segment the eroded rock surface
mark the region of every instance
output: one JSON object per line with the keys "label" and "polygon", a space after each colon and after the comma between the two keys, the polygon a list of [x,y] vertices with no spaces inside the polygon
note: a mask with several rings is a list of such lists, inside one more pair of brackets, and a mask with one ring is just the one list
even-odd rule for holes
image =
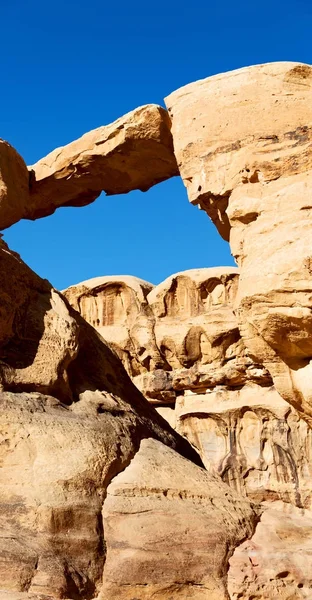
{"label": "eroded rock surface", "polygon": [[[100,277],[67,289],[64,296],[35,274],[0,240],[0,600],[114,600],[180,599],[251,600],[310,600],[311,596],[311,486],[311,426],[312,418],[311,358],[312,306],[310,239],[311,177],[312,66],[295,63],[277,63],[242,69],[194,83],[172,94],[166,102],[173,122],[174,154],[169,115],[161,108],[150,104],[55,151],[32,167],[30,177],[24,162],[8,143],[0,141],[0,228],[24,218],[33,219],[51,214],[59,206],[82,206],[91,202],[103,191],[110,195],[143,189],[181,172],[191,201],[205,209],[231,247],[240,269],[200,269],[176,274],[157,286],[129,277]],[[261,521],[259,509],[248,501],[262,502]]]}
{"label": "eroded rock surface", "polygon": [[64,291],[65,296],[73,307],[82,315],[84,319],[99,331],[121,359],[127,371],[132,377],[149,371],[149,364],[153,368],[164,366],[165,362],[161,357],[154,338],[153,325],[154,321],[152,313],[147,301],[147,296],[154,286],[147,282],[131,276],[116,277],[107,276],[94,278],[71,287]]}
{"label": "eroded rock surface", "polygon": [[239,333],[238,322],[233,310],[239,279],[237,268],[216,268],[192,270],[177,274],[155,287],[134,278],[97,278],[70,288],[64,293],[74,307],[108,340],[122,360],[134,382],[163,417],[198,449],[206,469],[215,471],[234,489],[258,502],[270,499],[280,499],[298,506],[309,507],[312,499],[311,479],[312,471],[312,435],[307,425],[274,388],[270,374],[249,355]]}
{"label": "eroded rock surface", "polygon": [[0,139],[0,229],[4,229],[22,218],[29,205],[29,174],[25,162],[15,149],[6,141]]}
{"label": "eroded rock surface", "polygon": [[[55,598],[86,599],[95,597],[103,586],[103,569],[106,557],[106,526],[102,519],[102,508],[108,484],[115,475],[127,466],[137,450],[142,438],[156,435],[166,443],[179,445],[178,437],[161,425],[156,413],[144,413],[145,401],[139,408],[119,396],[103,391],[85,391],[76,403],[66,407],[55,398],[36,393],[17,393],[5,392],[0,395],[1,464],[0,477],[1,526],[0,545],[0,589],[17,592],[27,592],[39,598],[40,594]],[[236,501],[247,521],[241,526],[251,533],[256,516],[248,504],[237,497]],[[240,529],[239,515],[233,514],[231,520],[234,529]],[[227,493],[226,486],[217,480],[215,486],[220,486],[220,496]],[[161,570],[164,556],[159,555],[154,565]],[[203,471],[194,465],[194,483]],[[188,512],[188,507],[181,503],[181,516]],[[211,475],[207,477],[207,494],[210,489]],[[155,471],[155,484],[159,474]],[[177,531],[177,544],[180,535]]]}
{"label": "eroded rock surface", "polygon": [[275,502],[267,505],[253,537],[238,547],[230,561],[230,567],[228,575],[228,589],[231,600],[248,599],[253,598],[259,600],[309,600],[312,594],[312,512],[297,509],[281,502]]}
{"label": "eroded rock surface", "polygon": [[73,142],[55,150],[31,167],[30,201],[25,218],[34,219],[52,214],[60,206],[84,206],[94,201],[103,190],[108,195],[122,194],[137,189],[145,191],[155,184],[179,174],[174,155],[168,114],[162,107],[155,105],[147,105],[136,109],[109,125],[92,130]]}
{"label": "eroded rock surface", "polygon": [[[49,598],[90,599],[100,594],[100,598],[134,598],[147,598],[161,589],[165,597],[176,590],[179,597],[188,598],[190,589],[195,599],[197,589],[221,594],[212,597],[225,598],[224,581],[228,559],[237,544],[253,532],[258,517],[247,501],[234,494],[216,477],[185,459],[177,460],[174,451],[169,455],[162,443],[143,442],[142,454],[127,467],[137,450],[142,438],[153,436],[178,448],[179,438],[160,424],[156,413],[153,422],[141,411],[118,396],[102,391],[86,391],[75,404],[66,407],[53,397],[35,393],[0,393],[1,468],[0,473],[1,532],[0,539],[0,590],[11,592],[27,592],[31,598]],[[218,545],[218,559],[210,567],[205,560],[216,550],[211,544],[213,523],[214,540]],[[126,467],[125,478],[115,478],[109,497],[105,501],[107,484]],[[201,534],[201,547],[190,563],[193,548]],[[172,549],[177,548],[173,569],[172,564]],[[167,573],[159,584],[154,579],[162,574]],[[178,546],[187,542],[181,554]],[[149,453],[144,452],[146,443]],[[182,580],[177,582],[178,573]],[[102,516],[104,502],[104,521]]]}
{"label": "eroded rock surface", "polygon": [[221,490],[219,479],[181,458],[162,444],[153,440],[143,440],[139,451],[124,472],[117,476],[108,488],[108,495],[104,505],[104,529],[107,533],[107,558],[104,569],[104,584],[100,599],[140,600],[154,598],[184,598],[220,600],[227,599],[227,578],[228,560],[239,540],[251,535],[250,522],[250,507],[224,486]]}
{"label": "eroded rock surface", "polygon": [[190,200],[205,209],[224,237],[230,240],[231,248],[240,268],[240,280],[236,303],[241,334],[250,353],[269,370],[277,389],[285,399],[308,418],[312,416],[311,359],[312,305],[310,234],[311,208],[311,182],[312,66],[285,62],[250,67],[206,79],[184,87],[171,95],[166,101],[171,117],[175,151],[181,174],[187,187]]}
{"label": "eroded rock surface", "polygon": [[[172,466],[162,465],[160,459],[151,474],[151,482],[158,486],[160,468],[175,470],[175,451],[184,456],[183,469],[188,470],[190,490],[202,478],[208,496],[212,486],[217,490],[226,516],[229,490],[223,482],[202,469],[200,458],[188,442],[176,433],[145,399],[131,381],[118,358],[106,344],[101,336],[71,307],[63,296],[29,269],[16,253],[10,251],[5,243],[1,241],[0,262],[1,283],[0,344],[1,365],[0,422],[0,590],[17,597],[24,593],[29,599],[56,598],[90,600],[100,594],[105,598],[105,590],[110,581],[103,572],[107,554],[106,527],[102,514],[107,487],[113,478],[128,466],[145,438],[159,440],[160,456],[173,462]],[[252,534],[258,516],[247,500],[233,495],[235,508],[225,521],[217,520],[220,509],[210,503],[208,512],[201,510],[201,498],[194,499],[197,508],[182,498],[176,509],[176,521],[192,521],[194,510],[198,516],[194,528],[194,537],[198,529],[209,540],[211,522],[218,522],[216,529],[223,537],[224,550],[214,574],[216,589],[223,586],[225,561],[234,549],[236,542]],[[160,574],[167,567],[167,557],[159,551],[152,564]],[[158,504],[164,516],[164,526],[172,517],[164,494]],[[146,533],[151,543],[157,545],[159,530],[147,531],[149,523],[145,522]],[[193,568],[192,582],[201,584],[202,575]],[[183,554],[177,561],[177,569],[182,572],[186,558]],[[171,477],[171,483],[178,490],[182,486],[177,472],[177,480]],[[172,455],[167,455],[161,447],[167,445],[174,449]],[[154,585],[153,575],[146,571],[147,584]],[[181,531],[177,529],[175,546],[181,542]],[[125,528],[123,545],[129,544],[128,532]],[[140,561],[133,560],[133,568],[140,569]],[[187,592],[182,588],[182,597],[187,597]]]}

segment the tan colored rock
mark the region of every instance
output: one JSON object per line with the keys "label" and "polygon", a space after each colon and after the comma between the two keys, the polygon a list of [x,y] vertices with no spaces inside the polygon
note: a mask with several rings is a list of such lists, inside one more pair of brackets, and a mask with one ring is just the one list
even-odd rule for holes
{"label": "tan colored rock", "polygon": [[[232,247],[240,245],[244,253],[238,257],[242,266],[242,273],[237,300],[237,311],[242,335],[251,353],[266,365],[280,394],[311,421],[312,409],[311,368],[310,359],[312,350],[310,341],[312,329],[311,308],[311,275],[309,269],[310,253],[309,249],[310,239],[309,199],[310,195],[309,188],[312,181],[311,174],[303,174],[272,182],[262,198],[267,208],[260,217],[247,228],[233,225]],[[281,208],[277,211],[270,208],[277,204]],[[233,192],[233,202],[237,202]],[[261,244],[261,261],[259,254]],[[239,242],[244,237],[244,243]]]}
{"label": "tan colored rock", "polygon": [[230,567],[228,575],[228,589],[231,600],[248,599],[253,598],[259,600],[307,600],[311,598],[312,582],[312,513],[308,511],[303,511],[279,502],[268,504],[251,540],[246,541],[236,549],[233,556],[230,560]]}
{"label": "tan colored rock", "polygon": [[150,439],[142,441],[140,449],[126,470],[118,475],[108,488],[108,494],[103,511],[107,545],[107,557],[104,569],[104,584],[99,599],[144,600],[156,597],[163,599],[189,598],[218,600],[227,599],[227,579],[228,559],[239,540],[251,535],[256,520],[248,504],[225,486],[221,486],[218,478],[198,468],[158,442]]}
{"label": "tan colored rock", "polygon": [[226,354],[231,355],[230,347],[237,342],[238,334],[237,324],[233,312],[228,310],[228,306],[234,296],[237,283],[237,269],[226,267],[208,269],[195,269],[176,274],[170,277],[153,289],[148,296],[148,302],[151,307],[156,319],[155,328],[155,336],[158,347],[171,369],[189,368],[197,363],[203,365],[222,361]]}
{"label": "tan colored rock", "polygon": [[5,389],[26,390],[35,390],[39,392],[54,394],[65,402],[69,402],[72,396],[68,378],[68,367],[78,354],[79,327],[72,311],[58,292],[52,288],[48,281],[40,278],[22,261],[18,255],[10,250],[3,240],[0,240],[0,299],[1,303],[0,316],[0,380]]}
{"label": "tan colored rock", "polygon": [[[47,280],[43,280],[37,275],[1,240],[0,257],[1,296],[0,331],[0,353],[1,363],[0,382],[4,391],[25,392],[34,392],[51,395],[69,405],[79,400],[79,407],[86,403],[89,411],[89,401],[85,394],[92,392],[111,394],[117,398],[132,406],[131,411],[143,411],[144,417],[153,429],[167,432],[170,438],[185,447],[186,453],[190,452],[195,462],[200,462],[198,456],[184,440],[168,427],[167,423],[161,419],[132,383],[119,360],[96,331],[70,306],[60,292],[55,291]],[[103,410],[107,409],[104,401]]]}
{"label": "tan colored rock", "polygon": [[[68,289],[65,294],[69,300],[109,341],[120,357],[126,350],[133,366],[140,361],[140,353],[136,354],[138,345],[129,345],[129,339],[135,339],[133,325],[144,314],[146,338],[144,351],[148,356],[155,355],[155,347],[163,361],[163,367],[158,369],[152,361],[146,362],[138,376],[133,369],[128,371],[136,385],[157,408],[158,412],[197,449],[207,469],[217,472],[233,489],[257,502],[280,499],[298,506],[311,507],[312,495],[311,481],[312,469],[312,435],[306,424],[273,387],[269,373],[250,357],[240,337],[237,319],[233,311],[239,279],[236,268],[216,268],[185,271],[169,277],[166,281],[149,290],[146,284],[133,278],[99,278]],[[120,327],[127,332],[120,335]]]}
{"label": "tan colored rock", "polygon": [[112,124],[98,128],[87,133],[77,140],[61,148],[56,149],[31,167],[30,202],[25,218],[34,219],[52,214],[60,206],[84,206],[94,201],[103,190],[108,195],[127,193],[136,189],[145,191],[155,184],[179,174],[173,152],[172,139],[170,131],[170,120],[167,113],[162,107],[153,104],[140,107],[120,118]]}
{"label": "tan colored rock", "polygon": [[[257,516],[247,501],[232,494],[220,480],[187,460],[176,461],[175,451],[167,455],[163,442],[200,464],[200,460],[190,445],[171,429],[144,399],[123,370],[121,363],[104,342],[100,335],[73,310],[63,296],[35,274],[2,241],[1,248],[1,286],[2,302],[0,347],[2,362],[2,387],[7,391],[0,393],[0,465],[0,592],[18,597],[23,593],[36,600],[42,597],[86,600],[97,595],[105,597],[107,587],[111,586],[112,567],[107,549],[110,545],[109,523],[103,522],[102,511],[106,511],[106,488],[113,478],[130,464],[144,438],[155,438],[161,442],[158,447],[148,442],[152,452],[142,460],[149,472],[150,480],[143,474],[146,490],[151,490],[150,506],[155,510],[154,487],[160,483],[159,471],[163,469],[162,484],[170,483],[183,497],[169,506],[165,491],[160,500],[164,535],[174,512],[177,523],[190,522],[189,533],[185,534],[185,528],[172,527],[169,542],[177,547],[186,534],[195,541],[200,531],[207,556],[216,550],[211,545],[211,523],[215,528],[215,537],[218,541],[218,560],[213,570],[202,559],[200,571],[194,561],[188,566],[188,579],[202,582],[216,594],[220,589],[225,598],[224,580],[229,552],[245,537],[253,533]],[[150,530],[148,520],[140,524],[141,533],[156,548],[159,541],[160,528]],[[153,560],[154,569],[160,574],[169,564],[160,547]],[[182,481],[186,475],[188,495],[199,485],[201,495],[205,494],[207,499],[205,509],[201,496],[184,499]],[[125,515],[124,544],[137,544],[136,531],[127,529]],[[176,559],[176,573],[184,571],[189,552]],[[142,477],[131,486],[141,501]],[[189,585],[185,579],[178,594],[188,598]],[[210,500],[213,488],[218,500],[218,509]],[[125,559],[120,548],[114,568]],[[147,570],[147,581],[153,588],[154,576]],[[134,577],[132,590],[127,586],[128,597],[137,586]],[[140,569],[140,559],[133,562],[134,571]],[[110,502],[110,511],[118,504],[118,498]],[[229,497],[233,506],[231,515]]]}
{"label": "tan colored rock", "polygon": [[[0,394],[0,465],[0,590],[11,592],[27,592],[36,599],[40,597],[77,599],[86,600],[95,596],[102,586],[103,568],[106,556],[106,533],[103,529],[102,510],[108,484],[115,475],[126,467],[138,449],[141,438],[155,436],[167,443],[183,447],[192,457],[192,452],[159,418],[143,399],[135,403],[135,392],[131,399],[131,382],[129,381],[129,399],[104,391],[84,391],[77,402],[67,407],[55,398],[37,393],[15,393],[7,392]],[[246,519],[253,519],[252,512],[245,503]],[[220,492],[224,485],[219,481]]]}
{"label": "tan colored rock", "polygon": [[135,376],[149,371],[149,364],[153,368],[161,367],[165,364],[157,348],[153,333],[154,319],[147,301],[147,296],[154,286],[147,282],[131,276],[107,276],[94,278],[69,288],[63,292],[65,296],[74,308],[79,311],[83,318],[99,331],[99,332],[116,352],[130,376]]}
{"label": "tan colored rock", "polygon": [[225,238],[230,239],[231,248],[240,268],[240,278],[236,306],[241,334],[251,355],[268,369],[280,394],[310,420],[312,416],[311,358],[312,348],[310,225],[312,170],[311,150],[312,98],[312,66],[295,63],[274,63],[247,68],[213,77],[187,86],[172,94],[166,101],[173,123],[172,127],[175,150],[180,170],[191,201],[205,209]]}
{"label": "tan colored rock", "polygon": [[[196,388],[199,375],[196,371],[201,367],[204,372],[208,371],[206,378],[221,377],[220,372],[221,364],[237,354],[239,344],[239,334],[236,320],[232,310],[232,305],[237,283],[237,268],[196,269],[187,271],[172,276],[156,287],[132,277],[106,277],[96,278],[69,288],[63,293],[74,308],[103,335],[121,358],[129,374],[133,377],[136,384],[152,400],[162,402],[175,401],[175,393],[172,389],[182,389],[178,378],[191,374]],[[231,369],[227,369],[229,378]],[[176,387],[172,380],[177,380]],[[176,371],[182,369],[181,374]],[[189,369],[193,366],[193,372]]]}
{"label": "tan colored rock", "polygon": [[[218,75],[184,86],[167,97],[165,101],[171,118],[175,152],[182,178],[187,188],[190,201],[205,209],[225,239],[229,238],[229,224],[226,212],[229,196],[238,186],[245,191],[246,185],[259,183],[266,184],[281,177],[289,176],[311,169],[310,136],[309,126],[312,118],[311,97],[312,67],[300,63],[282,62],[249,67]],[[248,202],[248,219],[252,218],[253,206]]]}
{"label": "tan colored rock", "polygon": [[233,389],[220,386],[203,393],[189,393],[178,397],[174,411],[175,417],[174,427],[198,450],[206,468],[219,474],[225,482],[238,492],[256,502],[282,500],[298,507],[310,508],[312,504],[312,489],[311,485],[312,467],[312,432],[308,425],[272,387],[267,387],[248,381],[244,386]]}
{"label": "tan colored rock", "polygon": [[12,146],[4,140],[0,139],[0,230],[4,229],[22,218],[29,205],[29,174],[25,163],[22,158]]}

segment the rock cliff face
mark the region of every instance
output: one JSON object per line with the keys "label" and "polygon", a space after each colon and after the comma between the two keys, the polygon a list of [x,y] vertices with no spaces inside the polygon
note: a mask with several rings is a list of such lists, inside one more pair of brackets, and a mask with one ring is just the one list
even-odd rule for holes
{"label": "rock cliff face", "polygon": [[200,204],[214,222],[223,237],[230,240],[231,249],[241,270],[236,307],[241,334],[247,347],[254,357],[268,369],[280,394],[308,418],[312,416],[311,364],[312,348],[310,225],[311,215],[311,182],[312,66],[295,63],[274,63],[244,69],[217,76],[189,85],[173,93],[166,101],[171,117],[175,151],[180,171],[192,202]]}
{"label": "rock cliff face", "polygon": [[22,158],[10,144],[0,138],[0,228],[4,229],[22,218],[26,210],[29,199],[29,173],[25,164]]}
{"label": "rock cliff face", "polygon": [[275,390],[270,374],[261,364],[257,364],[248,352],[241,337],[234,307],[239,280],[237,268],[214,268],[193,270],[177,274],[155,287],[135,278],[97,278],[70,288],[63,293],[82,316],[100,331],[122,360],[133,381],[146,397],[180,434],[186,437],[199,452],[206,468],[219,474],[231,487],[255,501],[282,500],[301,507],[309,507],[312,500],[312,436],[308,425]]}
{"label": "rock cliff face", "polygon": [[[155,506],[155,491],[161,484],[159,472],[162,460],[172,462],[172,469],[189,470],[188,486],[184,495],[180,479],[171,478],[171,487],[182,495],[174,505],[180,527],[174,527],[177,545],[184,531],[184,519],[190,522],[196,514],[196,526],[190,528],[196,538],[196,527],[209,533],[211,520],[216,523],[216,531],[224,540],[220,545],[220,560],[211,571],[199,570],[193,573],[192,585],[185,578],[181,580],[179,590],[189,590],[190,586],[205,585],[221,598],[227,598],[225,582],[228,560],[238,543],[253,533],[258,516],[249,503],[232,493],[222,482],[200,468],[201,461],[188,442],[178,435],[146,401],[128,377],[119,360],[96,331],[71,308],[63,296],[33,272],[1,241],[1,385],[1,442],[0,501],[1,505],[0,570],[0,586],[3,590],[26,593],[33,597],[84,599],[93,598],[100,593],[105,597],[107,581],[103,572],[107,551],[106,526],[103,515],[107,486],[116,475],[124,470],[127,478],[129,466],[144,439],[160,441],[156,447],[157,463],[150,462],[149,445],[141,445],[140,459],[149,466],[150,481],[143,493],[151,515],[157,522],[158,508],[163,514],[164,526],[171,519],[172,505],[165,493],[160,493]],[[140,553],[132,558],[131,570],[140,571],[148,586],[154,584],[148,569],[148,549],[145,559]],[[157,549],[156,530],[149,533],[149,543],[155,547],[154,566],[161,571],[166,563],[162,546]],[[134,545],[136,534],[126,529],[119,534],[119,543]],[[212,485],[217,502],[204,512],[202,498],[210,498]],[[177,573],[173,570],[166,577],[166,585],[174,587]],[[198,480],[202,481],[201,494],[193,497],[191,491]],[[182,573],[186,557],[181,555],[175,568]],[[133,485],[134,493],[141,497],[140,478]],[[121,598],[118,585],[109,594],[109,598]],[[163,444],[173,448],[172,454],[163,453]],[[146,588],[136,593],[137,598],[145,598]],[[139,506],[133,505],[134,516],[141,511]]]}
{"label": "rock cliff face", "polygon": [[30,168],[8,143],[0,140],[0,226],[2,230],[23,218],[33,219],[49,215],[60,206],[81,206],[92,202],[100,193],[117,194],[147,188],[180,172],[191,201],[206,211],[230,245],[239,268],[198,269],[175,274],[156,287],[133,277],[101,277],[73,286],[62,294],[28,268],[1,238],[0,244],[0,600],[170,600],[187,599],[202,600],[306,600],[311,598],[311,427],[312,417],[311,355],[312,291],[310,262],[312,67],[297,63],[278,63],[242,69],[191,84],[167,97],[168,111],[154,105],[144,106],[54,152]]}

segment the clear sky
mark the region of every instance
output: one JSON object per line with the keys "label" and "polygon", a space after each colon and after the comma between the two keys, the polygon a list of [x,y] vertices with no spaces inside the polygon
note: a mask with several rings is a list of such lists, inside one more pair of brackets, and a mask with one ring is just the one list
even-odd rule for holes
{"label": "clear sky", "polygon": [[[140,105],[148,103],[163,103],[163,98],[178,87],[207,76],[248,65],[281,60],[312,62],[312,0],[196,1],[173,0],[169,2],[83,0],[1,0],[1,87],[0,136],[14,145],[30,165],[56,147],[66,144],[92,128],[107,124]],[[60,289],[88,278],[106,274],[132,274],[156,283],[175,272],[189,268],[233,264],[228,245],[221,239],[205,214],[189,204],[184,186],[178,177],[157,186],[145,193],[135,192],[122,196],[101,197],[89,207],[59,209],[53,216],[33,222],[23,221],[5,231],[4,238],[32,268]]]}

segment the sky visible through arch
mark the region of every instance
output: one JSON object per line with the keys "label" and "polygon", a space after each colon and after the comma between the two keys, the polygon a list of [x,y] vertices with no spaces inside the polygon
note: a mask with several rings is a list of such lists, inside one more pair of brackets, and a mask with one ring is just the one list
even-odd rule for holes
{"label": "sky visible through arch", "polygon": [[[288,60],[312,63],[311,35],[312,5],[311,0],[246,2],[215,1],[187,2],[121,2],[56,0],[52,3],[35,0],[12,0],[1,5],[1,84],[0,136],[15,146],[30,165],[52,150],[73,140],[92,128],[107,124],[136,107],[148,103],[164,104],[163,98],[182,85],[214,74],[249,65],[280,60]],[[122,196],[101,197],[88,207],[59,209],[54,215],[34,222],[22,221],[4,232],[4,239],[33,269],[59,289],[97,275],[132,274],[157,284],[172,273],[191,268],[234,264],[228,245],[222,240],[204,212],[189,204],[184,186],[178,177],[142,193],[138,191]]]}

